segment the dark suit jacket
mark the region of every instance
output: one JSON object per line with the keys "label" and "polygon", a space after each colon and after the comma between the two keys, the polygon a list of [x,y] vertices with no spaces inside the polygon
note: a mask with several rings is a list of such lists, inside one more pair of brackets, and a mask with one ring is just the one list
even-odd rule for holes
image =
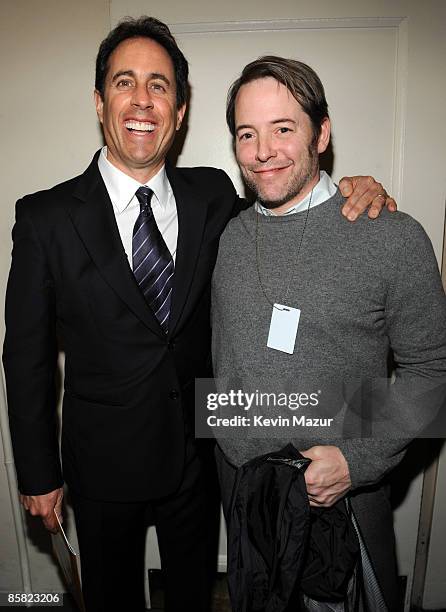
{"label": "dark suit jacket", "polygon": [[12,440],[20,490],[26,494],[42,494],[62,485],[56,430],[55,372],[59,343],[65,352],[65,389],[63,407],[62,450],[64,478],[71,487],[88,498],[115,501],[127,501],[161,497],[174,491],[181,479],[184,460],[185,422],[193,414],[194,378],[209,376],[210,322],[210,278],[215,262],[220,234],[238,206],[235,190],[225,172],[210,168],[166,169],[176,199],[179,228],[169,333],[165,336],[137,286],[122,245],[108,194],[99,172],[96,155],[85,173],[52,189],[27,196],[17,203],[12,264],[7,289],[4,358]]}

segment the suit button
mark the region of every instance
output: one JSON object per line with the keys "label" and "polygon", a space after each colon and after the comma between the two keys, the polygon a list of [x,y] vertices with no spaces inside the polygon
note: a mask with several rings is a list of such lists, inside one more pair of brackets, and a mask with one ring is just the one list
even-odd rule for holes
{"label": "suit button", "polygon": [[168,350],[172,351],[173,349],[174,351],[175,346],[175,342],[173,341],[169,341],[168,344]]}
{"label": "suit button", "polygon": [[170,399],[175,400],[177,400],[179,397],[179,392],[176,390],[172,390],[169,395]]}

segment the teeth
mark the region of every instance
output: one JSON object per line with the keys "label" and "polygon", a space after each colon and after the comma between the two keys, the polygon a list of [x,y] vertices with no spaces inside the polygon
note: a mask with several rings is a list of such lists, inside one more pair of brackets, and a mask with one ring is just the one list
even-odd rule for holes
{"label": "teeth", "polygon": [[125,125],[126,128],[134,130],[143,131],[150,131],[148,132],[154,131],[155,127],[155,125],[151,123],[142,122],[134,121],[126,121],[124,125]]}

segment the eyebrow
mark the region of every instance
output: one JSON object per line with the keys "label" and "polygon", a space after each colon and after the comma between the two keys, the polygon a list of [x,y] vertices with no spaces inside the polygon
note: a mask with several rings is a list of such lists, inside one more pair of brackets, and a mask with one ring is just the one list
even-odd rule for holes
{"label": "eyebrow", "polygon": [[[274,125],[274,124],[283,123],[291,123],[295,125],[298,123],[293,119],[284,117],[285,118],[279,118],[272,121],[270,123]],[[242,124],[236,127],[236,134],[239,130],[246,129],[252,129],[253,127],[252,125],[248,124]]]}
{"label": "eyebrow", "polygon": [[273,124],[282,123],[291,123],[296,124],[298,123],[294,120],[290,118],[284,117],[285,118],[280,118],[272,121],[271,123]]}
{"label": "eyebrow", "polygon": [[[129,76],[133,78],[136,78],[135,72],[132,70],[120,70],[114,74],[112,78],[112,83],[122,76]],[[162,73],[153,72],[148,74],[151,80],[157,80],[155,79],[161,80],[170,86],[170,80]]]}

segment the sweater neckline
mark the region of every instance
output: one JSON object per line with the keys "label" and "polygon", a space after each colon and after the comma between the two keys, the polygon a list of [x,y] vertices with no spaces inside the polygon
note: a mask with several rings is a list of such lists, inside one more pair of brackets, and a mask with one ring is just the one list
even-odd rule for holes
{"label": "sweater neckline", "polygon": [[[301,223],[305,218],[307,211],[305,210],[288,215],[267,216],[257,212],[255,208],[255,204],[254,204],[245,211],[250,216],[252,220],[256,221],[256,215],[258,215],[258,220],[260,225],[291,223]],[[340,207],[345,203],[345,199],[340,192],[338,188],[335,194],[325,201],[313,207],[309,211],[309,220],[320,215],[325,213],[325,209],[334,205]]]}

